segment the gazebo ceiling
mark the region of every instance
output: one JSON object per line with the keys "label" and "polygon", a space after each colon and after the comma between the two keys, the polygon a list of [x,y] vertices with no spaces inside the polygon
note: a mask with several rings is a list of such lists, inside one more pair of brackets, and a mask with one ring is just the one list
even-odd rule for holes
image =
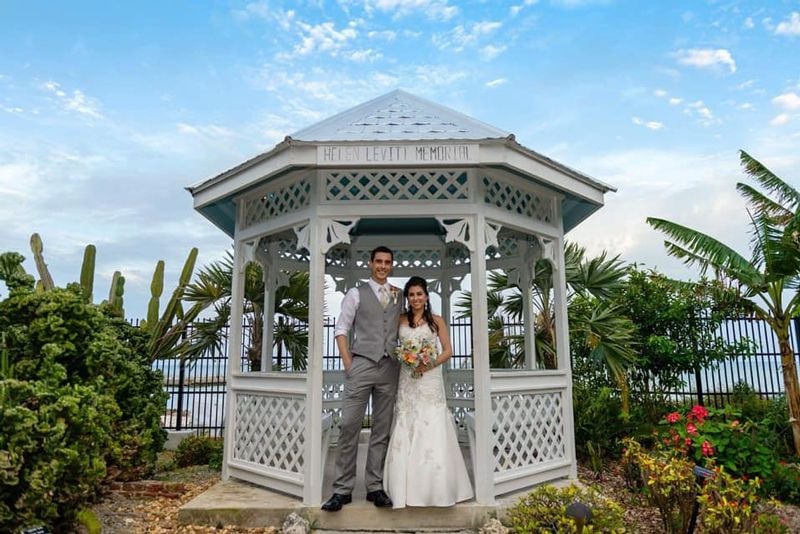
{"label": "gazebo ceiling", "polygon": [[[194,197],[194,208],[230,236],[235,234],[236,198],[276,180],[300,180],[315,170],[353,169],[374,170],[394,175],[404,169],[430,171],[434,169],[477,169],[481,172],[490,172],[493,168],[561,195],[561,222],[566,233],[603,205],[603,195],[614,188],[518,144],[513,135],[451,109],[400,90],[395,90],[303,129],[286,138],[272,149],[217,176],[186,188]],[[355,235],[436,234],[442,233],[430,220],[388,218],[384,220],[364,220],[354,229]]]}
{"label": "gazebo ceiling", "polygon": [[380,219],[362,218],[357,223],[354,228],[350,233],[354,236],[370,235],[374,235],[378,236],[383,235],[389,236],[398,235],[444,235],[445,232],[438,221],[433,218],[404,218]]}

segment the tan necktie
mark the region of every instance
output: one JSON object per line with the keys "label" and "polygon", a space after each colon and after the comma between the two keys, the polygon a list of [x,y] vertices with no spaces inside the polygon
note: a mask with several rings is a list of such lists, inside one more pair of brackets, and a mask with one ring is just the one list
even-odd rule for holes
{"label": "tan necktie", "polygon": [[390,300],[390,297],[388,289],[384,286],[381,286],[379,291],[380,295],[380,302],[383,308],[386,309],[389,304]]}

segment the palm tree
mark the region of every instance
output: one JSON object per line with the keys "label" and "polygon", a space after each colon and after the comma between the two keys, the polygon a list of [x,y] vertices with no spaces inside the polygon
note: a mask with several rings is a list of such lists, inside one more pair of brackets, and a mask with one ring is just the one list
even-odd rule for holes
{"label": "palm tree", "polygon": [[[184,298],[191,302],[200,303],[205,307],[213,307],[214,315],[210,320],[196,324],[192,336],[194,345],[202,349],[214,347],[220,350],[224,343],[224,330],[230,319],[230,305],[234,263],[232,252],[225,257],[202,268],[195,281],[187,287]],[[304,369],[306,365],[308,337],[304,326],[308,319],[308,296],[309,278],[306,272],[295,272],[288,275],[288,284],[277,287],[275,295],[275,315],[280,319],[274,327],[273,345],[285,348],[292,355],[292,369]],[[245,323],[247,344],[246,355],[252,371],[261,371],[264,310],[263,305],[265,289],[261,265],[250,262],[245,268],[243,314],[249,321]],[[264,363],[271,366],[271,360]]]}
{"label": "palm tree", "polygon": [[800,196],[799,192],[745,152],[740,151],[740,160],[746,174],[756,181],[761,190],[744,183],[737,183],[737,189],[747,201],[750,220],[751,258],[747,259],[725,244],[699,231],[662,219],[648,218],[647,223],[668,236],[665,246],[669,254],[681,259],[688,265],[697,265],[703,275],[711,269],[717,276],[738,285],[742,301],[756,316],[767,322],[778,339],[791,428],[796,453],[800,455],[800,389],[790,334],[791,319],[800,313]]}
{"label": "palm tree", "polygon": [[[621,314],[619,306],[614,304],[612,298],[623,284],[626,270],[619,257],[609,258],[605,252],[594,258],[587,258],[585,249],[573,243],[568,243],[565,248],[565,261],[570,337],[585,344],[592,358],[603,363],[614,378],[627,402],[627,370],[635,361],[636,356],[632,346],[634,327],[630,320]],[[523,315],[523,295],[518,286],[510,284],[506,273],[494,271],[488,275],[488,301],[490,340],[490,359],[493,367],[514,367],[520,365],[524,356],[524,342],[521,335],[507,336],[502,333],[503,316],[519,323]],[[535,263],[531,286],[533,325],[535,336],[535,361],[544,368],[556,368],[556,324],[553,297],[553,272],[551,262],[540,260]],[[471,295],[469,291],[456,305],[462,310],[462,316],[469,316],[471,312]]]}

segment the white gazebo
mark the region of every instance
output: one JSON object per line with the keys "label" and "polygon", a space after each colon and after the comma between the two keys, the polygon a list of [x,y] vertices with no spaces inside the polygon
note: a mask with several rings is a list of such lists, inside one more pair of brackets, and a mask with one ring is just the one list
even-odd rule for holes
{"label": "white gazebo", "polygon": [[[492,504],[496,496],[560,478],[576,478],[564,259],[564,234],[602,206],[604,194],[614,189],[518,144],[513,135],[422,98],[397,90],[348,110],[289,136],[269,151],[189,189],[196,209],[234,239],[234,268],[229,353],[223,478],[234,477],[302,498],[307,506],[321,503],[323,471],[342,391],[342,372],[323,369],[323,317],[326,274],[335,281],[337,291],[345,291],[368,275],[369,250],[382,243],[395,250],[395,276],[421,275],[429,280],[441,299],[443,317],[450,317],[451,296],[463,287],[472,290],[472,367],[445,370],[449,408],[468,438],[477,503]],[[310,279],[307,370],[248,372],[242,362],[242,323],[243,271],[248,262],[260,262],[265,274],[265,325],[274,324],[275,292],[287,272],[308,271]],[[524,293],[524,365],[513,369],[494,369],[490,366],[486,287],[487,271],[501,268]],[[548,368],[535,358],[530,291],[534,261],[546,258],[553,266],[557,361]],[[273,350],[272,328],[266,327],[263,334],[262,369],[271,369]]]}

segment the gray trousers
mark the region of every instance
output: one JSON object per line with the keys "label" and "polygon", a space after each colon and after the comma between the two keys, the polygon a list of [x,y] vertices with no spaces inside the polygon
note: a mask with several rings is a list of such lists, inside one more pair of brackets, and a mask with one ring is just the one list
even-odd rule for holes
{"label": "gray trousers", "polygon": [[339,438],[337,448],[335,479],[333,483],[333,492],[350,496],[355,485],[359,435],[370,396],[372,397],[372,426],[365,472],[365,484],[368,492],[382,489],[382,482],[384,466],[393,420],[399,370],[399,363],[395,358],[384,357],[376,362],[364,357],[354,355],[351,368],[345,377]]}

